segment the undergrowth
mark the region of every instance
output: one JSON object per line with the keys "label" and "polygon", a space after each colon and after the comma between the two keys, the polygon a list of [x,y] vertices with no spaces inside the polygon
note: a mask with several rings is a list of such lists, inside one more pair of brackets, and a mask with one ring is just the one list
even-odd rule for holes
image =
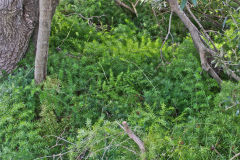
{"label": "undergrowth", "polygon": [[217,83],[202,71],[198,55],[190,38],[186,37],[184,41],[170,46],[166,44],[163,48],[164,62],[160,57],[161,39],[152,40],[151,36],[143,32],[139,33],[135,24],[129,21],[124,24],[119,24],[106,31],[100,31],[75,15],[65,16],[61,10],[56,13],[53,23],[48,64],[48,78],[40,87],[35,85],[33,79],[33,49],[31,49],[16,71],[11,75],[6,76],[1,80],[0,91],[0,159],[33,159],[42,157],[62,154],[64,159],[74,159],[78,158],[93,159],[139,159],[139,149],[134,143],[123,131],[119,126],[120,121],[126,120],[138,136],[144,141],[146,148],[146,159],[228,159],[238,152],[240,143],[239,110],[239,84],[231,82],[224,82],[220,88]]}

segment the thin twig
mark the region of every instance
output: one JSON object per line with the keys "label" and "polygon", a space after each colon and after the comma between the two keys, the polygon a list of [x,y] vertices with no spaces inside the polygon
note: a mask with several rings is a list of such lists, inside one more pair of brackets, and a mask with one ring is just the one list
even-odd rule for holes
{"label": "thin twig", "polygon": [[101,63],[99,61],[99,64],[102,70],[107,81],[108,81],[105,70],[104,69]]}
{"label": "thin twig", "polygon": [[136,63],[129,61],[125,59],[122,59],[122,61],[134,64],[138,69],[142,71],[143,74],[152,86],[155,90],[157,90],[155,86],[154,86],[152,82],[145,73],[144,70],[139,67]]}
{"label": "thin twig", "polygon": [[161,59],[163,60],[164,59],[162,51],[163,47],[165,44],[171,32],[171,24],[173,12],[171,10],[171,12],[169,20],[168,32],[163,43],[162,44],[160,49],[161,55]]}
{"label": "thin twig", "polygon": [[196,17],[191,11],[188,5],[186,5],[186,7],[188,11],[194,20],[196,22],[203,32],[205,37],[209,40],[207,41],[211,41],[210,42],[213,46],[215,51],[219,51],[218,50],[215,45],[211,38],[210,37],[207,33],[202,25],[198,20]]}
{"label": "thin twig", "polygon": [[119,146],[121,147],[128,150],[129,151],[135,154],[136,155],[137,155],[136,151],[133,150],[125,146]]}
{"label": "thin twig", "polygon": [[72,30],[72,28],[74,24],[73,22],[72,24],[69,31],[66,36],[61,42],[59,46],[56,47],[57,50],[61,50],[61,48],[60,48],[64,43],[65,41],[69,36]]}
{"label": "thin twig", "polygon": [[53,135],[48,135],[45,137],[54,137],[63,141],[72,145],[76,146],[77,145],[73,143],[69,141],[68,141],[65,139],[61,137]]}
{"label": "thin twig", "polygon": [[52,158],[61,157],[67,154],[72,151],[72,149],[68,151],[63,153],[56,154],[49,156],[40,157],[33,160],[43,159],[50,158]]}

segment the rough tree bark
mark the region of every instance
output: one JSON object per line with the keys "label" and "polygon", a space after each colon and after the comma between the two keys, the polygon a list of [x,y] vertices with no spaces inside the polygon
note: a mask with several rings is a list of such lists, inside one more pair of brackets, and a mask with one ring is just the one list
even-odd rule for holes
{"label": "rough tree bark", "polygon": [[47,61],[48,57],[49,41],[51,26],[52,17],[54,13],[56,7],[59,1],[57,0],[40,0],[39,7],[40,14],[39,19],[39,28],[38,33],[37,48],[35,62],[35,71],[34,76],[36,84],[38,84],[42,82],[42,81],[46,79],[47,71]]}
{"label": "rough tree bark", "polygon": [[4,70],[7,74],[12,71],[16,66],[18,62],[22,57],[26,51],[28,47],[29,42],[36,23],[38,20],[37,12],[38,4],[38,0],[0,0],[0,76]]}

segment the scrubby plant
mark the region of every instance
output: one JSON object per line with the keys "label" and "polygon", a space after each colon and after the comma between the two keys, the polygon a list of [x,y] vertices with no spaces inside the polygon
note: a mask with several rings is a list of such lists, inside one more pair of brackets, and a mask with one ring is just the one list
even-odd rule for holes
{"label": "scrubby plant", "polygon": [[[42,157],[52,157],[56,155],[66,159],[74,159],[78,157],[88,159],[137,159],[141,158],[138,146],[130,139],[119,125],[120,121],[127,121],[135,134],[139,136],[145,145],[146,151],[145,155],[146,159],[229,159],[239,151],[239,96],[239,85],[232,82],[224,82],[220,87],[216,82],[203,72],[193,43],[189,37],[182,37],[183,41],[169,46],[167,42],[162,48],[162,56],[160,51],[162,44],[162,40],[153,36],[152,30],[145,31],[151,23],[143,24],[145,29],[141,30],[141,26],[134,17],[129,18],[128,14],[111,2],[107,4],[102,0],[98,2],[92,1],[71,1],[68,5],[64,3],[54,16],[50,45],[48,67],[48,79],[38,87],[33,83],[32,54],[19,64],[20,68],[11,75],[6,76],[1,79],[0,92],[0,159],[32,159]],[[79,18],[80,10],[85,17],[111,13],[112,17],[101,17],[100,21],[94,19],[90,25],[88,20]],[[221,38],[225,39],[225,37],[215,37],[224,49],[233,47],[231,42],[220,43]],[[103,9],[103,6],[111,6],[117,10]],[[139,17],[147,18],[145,12],[139,13]],[[229,26],[229,33],[233,34],[234,26]],[[94,4],[87,10],[82,9],[91,4]],[[116,19],[120,12],[123,17]],[[97,25],[103,25],[100,30]],[[234,42],[234,48],[238,44]]]}

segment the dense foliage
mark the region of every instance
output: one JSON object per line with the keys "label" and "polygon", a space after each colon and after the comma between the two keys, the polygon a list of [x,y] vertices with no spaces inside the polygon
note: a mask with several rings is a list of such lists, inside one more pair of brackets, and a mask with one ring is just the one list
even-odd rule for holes
{"label": "dense foliage", "polygon": [[[183,26],[178,21],[172,22],[180,25],[173,30],[174,37],[178,36],[173,44],[164,44],[163,49],[164,62],[161,58],[160,49],[162,45],[162,39],[157,36],[167,34],[167,25],[160,27],[154,20],[154,16],[146,9],[149,4],[142,4],[139,8],[139,14],[138,18],[115,5],[114,1],[110,2],[103,0],[98,1],[94,0],[83,1],[65,0],[60,5],[53,20],[48,63],[48,78],[41,86],[36,86],[33,80],[33,47],[30,48],[27,55],[13,74],[2,77],[0,87],[0,159],[50,159],[54,158],[73,159],[141,159],[229,159],[240,151],[240,113],[240,83],[227,81],[220,86],[202,70],[197,52],[191,39],[185,32],[178,35],[179,30],[184,31]],[[214,35],[218,47],[222,47],[225,52],[226,63],[234,62],[233,68],[239,72],[239,34],[238,25],[231,19],[223,20],[225,32],[223,36]],[[134,132],[144,142],[146,149],[145,155],[141,155],[138,146],[127,135],[120,126],[123,120],[127,121]],[[231,15],[239,22],[239,13],[234,10]],[[99,16],[104,16],[91,19],[85,17]],[[226,65],[220,59],[218,65]],[[228,38],[234,35],[234,40]],[[160,29],[165,30],[160,33]]]}

